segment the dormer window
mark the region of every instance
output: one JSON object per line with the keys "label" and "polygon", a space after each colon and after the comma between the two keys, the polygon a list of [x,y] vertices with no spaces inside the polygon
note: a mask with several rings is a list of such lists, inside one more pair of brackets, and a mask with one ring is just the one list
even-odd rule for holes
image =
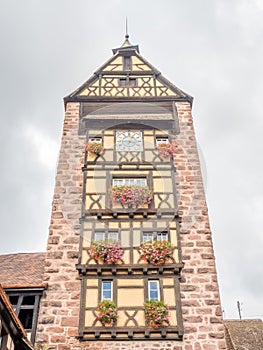
{"label": "dormer window", "polygon": [[123,70],[126,71],[131,71],[132,69],[132,61],[130,56],[124,56],[123,59]]}

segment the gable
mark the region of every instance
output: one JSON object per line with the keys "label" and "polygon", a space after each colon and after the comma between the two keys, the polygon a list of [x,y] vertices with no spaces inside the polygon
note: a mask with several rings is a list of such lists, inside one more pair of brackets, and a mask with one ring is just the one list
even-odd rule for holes
{"label": "gable", "polygon": [[71,94],[65,98],[65,102],[72,100],[79,101],[95,97],[108,98],[161,98],[166,97],[184,99],[192,103],[192,97],[188,95],[174,85],[162,76],[160,72],[141,56],[136,49],[131,49],[131,47],[126,47],[115,50],[116,52],[111,59],[107,61],[104,65],[95,72],[93,76],[80,87]]}

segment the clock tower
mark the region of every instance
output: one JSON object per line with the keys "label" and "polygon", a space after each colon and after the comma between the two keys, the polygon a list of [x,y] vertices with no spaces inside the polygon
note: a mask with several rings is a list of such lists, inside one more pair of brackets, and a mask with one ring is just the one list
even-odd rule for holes
{"label": "clock tower", "polygon": [[204,350],[225,349],[224,331],[211,235],[191,113],[193,99],[162,76],[160,72],[140,55],[138,46],[132,45],[127,34],[123,46],[113,50],[113,56],[104,64],[80,87],[64,99],[66,112],[54,195],[45,269],[45,277],[48,287],[41,302],[37,336],[37,342],[56,350],[85,349],[108,349],[163,348],[177,350]]}

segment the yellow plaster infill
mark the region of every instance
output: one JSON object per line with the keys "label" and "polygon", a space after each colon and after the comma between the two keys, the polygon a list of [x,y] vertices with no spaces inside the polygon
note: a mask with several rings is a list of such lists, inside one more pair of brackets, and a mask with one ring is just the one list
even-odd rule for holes
{"label": "yellow plaster infill", "polygon": [[118,287],[128,286],[132,286],[134,287],[138,286],[139,287],[143,287],[143,280],[141,279],[119,279],[117,283],[118,283]]}
{"label": "yellow plaster infill", "polygon": [[81,262],[82,264],[86,264],[89,258],[89,256],[86,250],[84,250],[82,251]]}
{"label": "yellow plaster infill", "polygon": [[96,289],[88,289],[86,293],[86,307],[94,307],[94,305],[97,305],[98,301],[98,290]]}
{"label": "yellow plaster infill", "polygon": [[123,65],[122,61],[122,57],[118,57],[114,60],[107,66],[102,70],[106,71],[117,71],[122,70]]}
{"label": "yellow plaster infill", "polygon": [[[165,92],[158,88],[156,90],[156,95],[159,96],[167,96],[165,95],[172,96],[176,96],[174,92],[172,90],[168,89],[165,91]],[[165,87],[164,87],[165,89],[167,88]]]}
{"label": "yellow plaster infill", "polygon": [[[85,314],[85,325],[86,327],[90,327],[92,326],[95,319],[95,318],[92,311],[86,311]],[[97,305],[97,301],[96,304],[94,305]]]}
{"label": "yellow plaster infill", "polygon": [[86,286],[89,287],[98,287],[98,280],[96,279],[87,279],[86,282]]}
{"label": "yellow plaster infill", "polygon": [[174,286],[174,279],[172,278],[163,278],[162,283],[163,283],[163,287],[170,286]]}
{"label": "yellow plaster infill", "polygon": [[[136,306],[143,305],[144,301],[144,290],[142,289],[134,288],[131,288],[127,289],[119,289],[118,292],[118,306],[121,307],[132,307]],[[136,298],[133,297],[136,295]]]}
{"label": "yellow plaster infill", "polygon": [[176,301],[175,300],[175,293],[173,288],[164,288],[166,287],[163,288],[164,302],[169,304],[170,305],[174,306]]}

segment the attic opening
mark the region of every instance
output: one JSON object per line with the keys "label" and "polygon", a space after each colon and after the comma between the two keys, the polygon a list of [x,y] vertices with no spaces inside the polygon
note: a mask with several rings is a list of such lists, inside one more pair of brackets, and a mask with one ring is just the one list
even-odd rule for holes
{"label": "attic opening", "polygon": [[120,78],[119,81],[119,87],[137,87],[137,80],[138,79],[132,78],[126,77],[128,78]]}

